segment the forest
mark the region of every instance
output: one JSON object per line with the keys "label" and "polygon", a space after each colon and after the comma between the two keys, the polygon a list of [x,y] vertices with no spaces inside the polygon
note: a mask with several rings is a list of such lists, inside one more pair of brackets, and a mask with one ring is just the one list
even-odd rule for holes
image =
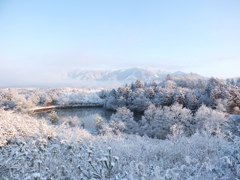
{"label": "forest", "polygon": [[194,112],[203,104],[210,108],[230,113],[238,113],[240,105],[240,79],[238,79],[236,83],[233,79],[231,80],[227,80],[226,82],[217,78],[211,78],[207,80],[201,79],[196,79],[188,76],[186,77],[171,77],[169,74],[164,81],[158,84],[155,82],[148,83],[144,83],[139,80],[132,84],[117,88],[107,92],[103,92],[100,96],[106,99],[105,104],[106,108],[115,110],[119,107],[125,106],[129,109],[133,111],[143,111],[147,109],[150,105],[155,105],[156,107],[165,106],[170,106],[176,103],[181,104],[185,108],[189,109]]}
{"label": "forest", "polygon": [[[203,79],[192,76],[174,77],[168,75],[164,81],[146,83],[139,80],[114,89],[93,89],[59,88],[55,89],[43,88],[16,88],[0,89],[0,179],[22,179],[26,180],[39,179],[51,179],[92,180],[96,179],[115,180],[144,180],[207,179],[240,179],[240,127],[239,123],[240,103],[240,79],[223,81],[217,78]],[[109,122],[105,122],[99,117],[94,119],[97,131],[96,133],[89,132],[81,126],[76,118],[70,117],[66,120],[60,120],[54,110],[45,118],[39,118],[33,113],[32,108],[48,106],[71,108],[84,105],[84,104],[101,106],[114,112]],[[142,117],[140,121],[133,120],[136,112],[141,113]]]}

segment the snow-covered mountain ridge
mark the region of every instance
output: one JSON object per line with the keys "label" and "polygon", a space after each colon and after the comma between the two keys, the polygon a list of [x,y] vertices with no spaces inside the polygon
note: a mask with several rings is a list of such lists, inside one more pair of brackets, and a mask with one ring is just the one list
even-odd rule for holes
{"label": "snow-covered mountain ridge", "polygon": [[193,76],[197,78],[203,78],[203,77],[197,74],[191,73],[187,73],[179,71],[173,73],[160,70],[151,68],[145,68],[136,67],[132,68],[115,70],[76,70],[68,73],[67,75],[69,78],[81,81],[90,81],[88,80],[95,81],[114,81],[123,82],[123,83],[136,81],[138,79],[146,82],[155,80],[156,81],[160,81],[164,79],[168,74],[171,76],[186,76],[190,75]]}

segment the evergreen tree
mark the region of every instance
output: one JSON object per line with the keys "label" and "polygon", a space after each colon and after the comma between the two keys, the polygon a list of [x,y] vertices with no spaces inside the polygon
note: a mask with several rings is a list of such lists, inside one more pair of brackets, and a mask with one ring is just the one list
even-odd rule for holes
{"label": "evergreen tree", "polygon": [[232,78],[230,82],[231,85],[235,86],[236,84],[233,78]]}
{"label": "evergreen tree", "polygon": [[239,88],[240,86],[240,78],[238,78],[236,82],[236,84]]}
{"label": "evergreen tree", "polygon": [[166,79],[165,77],[165,81],[172,80],[172,78],[170,74],[167,74]]}
{"label": "evergreen tree", "polygon": [[143,88],[143,84],[141,80],[137,80],[135,83],[135,87],[138,88]]}

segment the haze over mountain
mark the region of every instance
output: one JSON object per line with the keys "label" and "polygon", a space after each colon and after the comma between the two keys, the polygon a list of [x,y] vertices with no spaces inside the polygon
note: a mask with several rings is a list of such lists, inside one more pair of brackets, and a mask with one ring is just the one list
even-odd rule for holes
{"label": "haze over mountain", "polygon": [[14,76],[9,78],[12,79],[5,82],[3,80],[0,88],[16,88],[20,87],[24,88],[31,87],[67,87],[90,88],[108,88],[117,87],[125,84],[134,82],[139,79],[144,82],[149,82],[153,81],[160,82],[165,79],[168,74],[173,77],[177,76],[181,77],[203,79],[207,78],[194,73],[186,73],[181,71],[173,72],[174,73],[160,70],[158,69],[152,68],[132,67],[134,68],[111,70],[85,70],[79,69],[72,71],[67,71],[59,73],[55,72],[49,73],[51,74],[46,74],[38,73],[39,76],[33,80],[29,79],[27,76],[21,79],[21,81],[16,81]]}
{"label": "haze over mountain", "polygon": [[152,68],[147,68],[136,67],[132,68],[115,70],[76,70],[68,73],[67,75],[71,80],[86,81],[106,82],[110,81],[113,82],[126,83],[130,83],[139,79],[145,82],[154,81],[162,81],[168,74],[171,76],[187,76],[191,75],[195,78],[204,78],[204,77],[197,74],[191,73],[187,73],[179,71],[173,73],[156,69]]}

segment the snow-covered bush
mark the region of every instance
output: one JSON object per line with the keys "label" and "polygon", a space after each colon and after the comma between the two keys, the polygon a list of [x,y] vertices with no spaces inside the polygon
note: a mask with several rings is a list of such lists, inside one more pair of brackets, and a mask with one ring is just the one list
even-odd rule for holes
{"label": "snow-covered bush", "polygon": [[102,96],[100,97],[101,93],[99,93],[99,90],[93,90],[70,88],[46,89],[29,88],[25,89],[0,89],[0,107],[4,107],[2,108],[7,109],[21,108],[26,109],[38,106],[48,106],[52,105],[69,106],[103,106],[103,101]]}
{"label": "snow-covered bush", "polygon": [[[33,179],[37,176],[41,179],[100,179],[106,178],[112,180],[134,180],[143,179],[148,180],[171,179],[194,179],[198,180],[207,179],[234,179],[239,177],[240,149],[240,143],[239,138],[233,138],[231,142],[221,135],[213,136],[198,134],[188,137],[178,137],[174,139],[164,140],[153,139],[136,135],[117,134],[117,136],[112,134],[94,136],[81,129],[67,127],[63,128],[61,127],[56,138],[49,140],[46,138],[33,139],[26,137],[23,139],[17,139],[3,146],[0,150],[0,179]],[[107,149],[111,146],[111,150]]]}
{"label": "snow-covered bush", "polygon": [[14,138],[24,138],[29,136],[38,137],[51,138],[55,136],[55,132],[53,128],[52,127],[47,125],[46,121],[42,119],[38,120],[26,114],[20,114],[0,109],[0,146],[3,146]]}
{"label": "snow-covered bush", "polygon": [[177,128],[182,127],[183,133],[184,135],[188,136],[193,134],[194,132],[194,125],[192,122],[193,119],[192,114],[190,110],[182,107],[183,106],[179,104],[175,104],[169,107],[166,106],[162,108],[157,108],[153,105],[149,106],[149,108],[145,111],[141,121],[140,122],[141,126],[139,130],[139,133],[143,135],[145,134],[151,137],[156,137],[161,139],[165,139],[166,137],[172,133],[176,133],[172,131]]}
{"label": "snow-covered bush", "polygon": [[118,108],[116,113],[112,115],[110,120],[111,120],[110,126],[114,128],[116,130],[118,130],[122,132],[134,133],[137,128],[138,124],[134,121],[133,112],[132,112],[128,109],[125,107],[120,107],[122,108]]}
{"label": "snow-covered bush", "polygon": [[13,109],[17,106],[15,102],[11,100],[2,99],[4,100],[0,100],[0,107],[6,109],[6,110],[11,109]]}
{"label": "snow-covered bush", "polygon": [[228,122],[228,120],[225,113],[219,112],[215,110],[213,110],[209,108],[204,105],[202,105],[198,110],[196,113],[194,118],[196,125],[197,130],[202,133],[218,134],[221,133],[221,130],[224,125]]}
{"label": "snow-covered bush", "polygon": [[93,154],[93,148],[89,149],[88,152],[88,163],[86,169],[79,167],[81,172],[81,175],[90,180],[93,179],[122,179],[128,174],[121,174],[120,172],[118,162],[119,164],[119,159],[117,156],[113,156],[111,147],[108,148],[108,153],[101,157],[96,159],[94,159]]}
{"label": "snow-covered bush", "polygon": [[144,115],[139,123],[141,124],[137,132],[142,135],[146,134],[151,137],[156,137],[162,139],[164,139],[171,135],[175,136],[177,134],[179,135],[190,136],[197,132],[213,134],[219,134],[224,126],[228,120],[225,113],[220,112],[207,107],[205,105],[201,106],[195,114],[196,115],[192,114],[191,110],[184,108],[179,104],[175,104],[171,106],[157,107],[153,106],[155,105],[150,105],[148,109],[144,111]]}
{"label": "snow-covered bush", "polygon": [[47,117],[52,123],[56,123],[59,119],[58,115],[57,115],[56,111],[51,111],[48,115],[48,117]]}
{"label": "snow-covered bush", "polygon": [[103,101],[99,96],[98,91],[83,90],[79,92],[64,92],[63,94],[59,95],[57,99],[57,103],[62,106],[77,106],[81,105],[86,106],[101,106],[103,105]]}

